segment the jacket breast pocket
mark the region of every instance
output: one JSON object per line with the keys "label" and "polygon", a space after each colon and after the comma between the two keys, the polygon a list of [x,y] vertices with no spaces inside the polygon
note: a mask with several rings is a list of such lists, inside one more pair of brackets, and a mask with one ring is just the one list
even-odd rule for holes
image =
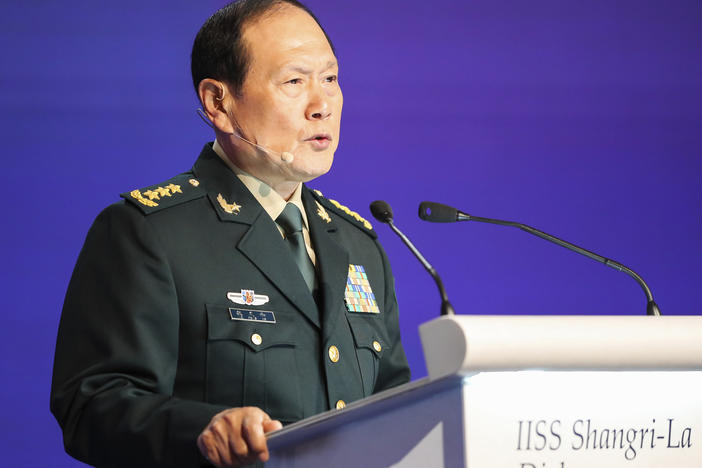
{"label": "jacket breast pocket", "polygon": [[364,396],[372,395],[378,375],[380,361],[383,355],[388,349],[390,345],[385,337],[382,320],[375,314],[346,313],[347,319],[352,332],[356,349],[356,353],[361,373],[361,377],[363,382]]}
{"label": "jacket breast pocket", "polygon": [[297,377],[297,344],[294,327],[265,321],[232,320],[228,306],[207,304],[208,333],[207,342],[207,386],[206,393],[208,402],[236,407],[245,406],[255,406],[264,410],[274,419],[279,419],[284,422],[291,422],[302,418],[300,387]]}

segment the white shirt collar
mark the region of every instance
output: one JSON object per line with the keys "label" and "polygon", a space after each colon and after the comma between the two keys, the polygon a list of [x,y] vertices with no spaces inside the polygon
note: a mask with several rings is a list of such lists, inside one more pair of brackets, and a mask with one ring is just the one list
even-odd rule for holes
{"label": "white shirt collar", "polygon": [[213,150],[234,173],[247,188],[271,218],[275,221],[285,207],[286,203],[290,202],[296,205],[300,210],[305,227],[308,229],[306,212],[301,198],[302,188],[302,184],[299,182],[295,190],[287,201],[268,185],[261,180],[237,167],[227,156],[220,144],[215,140],[213,146]]}

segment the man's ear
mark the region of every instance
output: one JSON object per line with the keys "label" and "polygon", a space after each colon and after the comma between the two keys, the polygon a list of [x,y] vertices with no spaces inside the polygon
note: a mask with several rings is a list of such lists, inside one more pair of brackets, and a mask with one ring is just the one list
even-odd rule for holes
{"label": "man's ear", "polygon": [[201,81],[198,86],[198,95],[203,107],[204,113],[211,122],[216,130],[223,133],[230,134],[234,133],[234,128],[226,111],[227,107],[234,104],[227,86],[222,82],[210,78],[206,78]]}

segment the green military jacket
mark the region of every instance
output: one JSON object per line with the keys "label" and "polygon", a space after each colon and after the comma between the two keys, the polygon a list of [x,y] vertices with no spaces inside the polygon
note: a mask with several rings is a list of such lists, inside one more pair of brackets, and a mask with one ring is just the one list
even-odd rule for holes
{"label": "green military jacket", "polygon": [[204,463],[195,444],[198,435],[217,412],[230,407],[257,406],[285,425],[409,381],[409,371],[400,337],[393,279],[387,258],[369,223],[345,207],[303,187],[303,196],[311,238],[317,257],[318,292],[316,299],[309,291],[276,226],[257,201],[207,144],[191,170],[159,185],[122,194],[125,200],[107,208],[98,216],[88,234],[68,288],[58,333],[50,407],[62,428],[67,452],[93,466],[195,467]]}

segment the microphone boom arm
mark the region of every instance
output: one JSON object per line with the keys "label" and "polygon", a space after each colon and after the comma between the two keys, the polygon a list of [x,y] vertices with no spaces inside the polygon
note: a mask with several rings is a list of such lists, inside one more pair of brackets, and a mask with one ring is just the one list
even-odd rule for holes
{"label": "microphone boom arm", "polygon": [[642,278],[635,272],[629,268],[611,259],[607,258],[585,249],[559,238],[522,223],[472,216],[458,211],[457,221],[473,221],[515,227],[536,236],[556,244],[597,261],[617,270],[625,273],[632,277],[642,288],[647,298],[648,303],[647,310],[647,315],[660,315],[660,311],[655,303],[651,292],[648,286]]}
{"label": "microphone boom arm", "polygon": [[620,263],[602,256],[554,236],[527,225],[516,222],[473,216],[448,206],[432,202],[421,202],[419,209],[420,218],[428,221],[439,222],[474,221],[505,226],[514,227],[592,259],[612,268],[625,273],[634,279],[644,291],[647,299],[647,315],[660,316],[660,310],[654,300],[649,287],[640,275]]}

